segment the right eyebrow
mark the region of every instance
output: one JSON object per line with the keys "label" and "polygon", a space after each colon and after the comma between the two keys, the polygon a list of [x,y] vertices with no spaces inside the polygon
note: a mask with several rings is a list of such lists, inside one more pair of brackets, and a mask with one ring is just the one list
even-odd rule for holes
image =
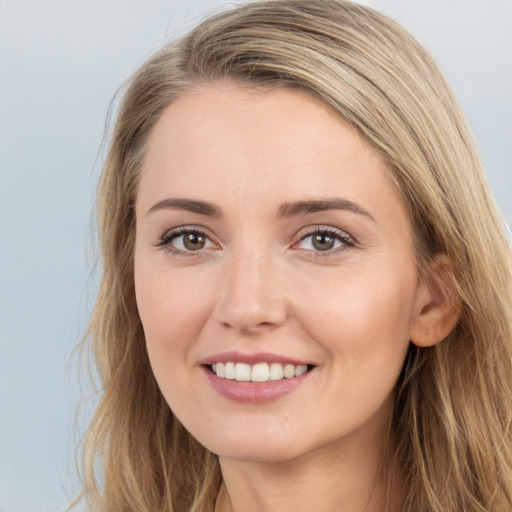
{"label": "right eyebrow", "polygon": [[207,216],[219,218],[223,216],[222,208],[214,204],[202,201],[183,198],[167,198],[156,203],[148,210],[148,214],[161,209],[180,209]]}

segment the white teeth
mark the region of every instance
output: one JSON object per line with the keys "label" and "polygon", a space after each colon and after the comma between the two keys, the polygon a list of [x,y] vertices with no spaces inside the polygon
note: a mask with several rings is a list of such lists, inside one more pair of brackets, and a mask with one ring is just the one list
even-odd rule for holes
{"label": "white teeth", "polygon": [[232,362],[227,362],[225,365],[225,378],[228,379],[232,380],[235,379],[235,364]]}
{"label": "white teeth", "polygon": [[295,376],[295,369],[294,365],[288,364],[285,366],[284,367],[284,377],[288,379],[289,378],[291,378]]}
{"label": "white teeth", "polygon": [[215,372],[218,377],[225,378],[225,365],[222,363],[217,363]]}
{"label": "white teeth", "polygon": [[275,380],[279,380],[283,379],[284,375],[283,370],[283,365],[279,363],[272,363],[270,366],[270,380],[274,381]]}
{"label": "white teeth", "polygon": [[251,367],[249,364],[241,363],[236,363],[235,368],[235,380],[240,381],[247,382],[251,381]]}
{"label": "white teeth", "polygon": [[295,376],[299,376],[307,372],[307,365],[300,365],[295,367]]}
{"label": "white teeth", "polygon": [[282,380],[284,378],[288,379],[299,376],[307,372],[308,365],[299,365],[275,363],[268,364],[266,363],[259,363],[254,365],[250,365],[245,363],[236,363],[232,362],[220,363],[212,364],[212,370],[218,377],[243,382],[262,382]]}
{"label": "white teeth", "polygon": [[269,380],[270,376],[270,370],[268,364],[264,363],[259,363],[252,367],[251,377],[251,381],[256,382],[264,382]]}

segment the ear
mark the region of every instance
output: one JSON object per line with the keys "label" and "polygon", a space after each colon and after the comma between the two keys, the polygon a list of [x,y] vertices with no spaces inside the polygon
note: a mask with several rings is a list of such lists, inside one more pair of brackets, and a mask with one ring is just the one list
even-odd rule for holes
{"label": "ear", "polygon": [[418,285],[411,327],[410,338],[412,343],[419,347],[426,347],[435,345],[445,339],[455,327],[459,318],[461,309],[461,302],[456,289],[451,262],[446,254],[436,254],[429,265],[425,276]]}

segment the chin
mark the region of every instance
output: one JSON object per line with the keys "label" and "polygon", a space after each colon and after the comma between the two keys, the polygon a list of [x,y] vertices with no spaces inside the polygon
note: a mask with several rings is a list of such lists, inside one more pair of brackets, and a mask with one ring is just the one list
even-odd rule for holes
{"label": "chin", "polygon": [[208,433],[198,432],[192,433],[201,444],[221,458],[258,463],[272,463],[283,462],[297,457],[303,452],[308,451],[301,441],[304,435],[297,437],[298,432],[284,428],[282,422],[278,424],[264,424],[253,421],[251,426],[243,425],[237,428],[233,425],[227,429],[225,425],[219,429],[211,428]]}

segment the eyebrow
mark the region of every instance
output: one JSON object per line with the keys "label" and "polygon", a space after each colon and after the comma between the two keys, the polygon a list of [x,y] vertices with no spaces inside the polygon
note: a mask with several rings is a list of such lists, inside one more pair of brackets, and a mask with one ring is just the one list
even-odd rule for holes
{"label": "eyebrow", "polygon": [[211,203],[195,200],[183,198],[169,198],[158,202],[148,210],[148,214],[160,209],[175,208],[185,210],[190,212],[212,217],[220,218],[223,214],[221,208]]}
{"label": "eyebrow", "polygon": [[330,210],[343,210],[348,211],[365,216],[375,221],[374,217],[365,209],[359,205],[349,200],[342,198],[327,198],[329,199],[311,200],[307,200],[288,203],[283,204],[278,210],[277,215],[278,218],[286,218],[301,215],[305,215],[318,212]]}
{"label": "eyebrow", "polygon": [[[306,200],[287,203],[282,204],[278,209],[276,215],[278,219],[287,218],[324,211],[333,210],[343,210],[348,211],[365,216],[375,221],[374,217],[365,209],[356,203],[343,198],[327,198],[329,199]],[[173,208],[180,209],[199,214],[211,217],[220,218],[224,215],[220,207],[212,203],[197,200],[182,198],[168,198],[158,202],[148,210],[148,214],[161,209]]]}

